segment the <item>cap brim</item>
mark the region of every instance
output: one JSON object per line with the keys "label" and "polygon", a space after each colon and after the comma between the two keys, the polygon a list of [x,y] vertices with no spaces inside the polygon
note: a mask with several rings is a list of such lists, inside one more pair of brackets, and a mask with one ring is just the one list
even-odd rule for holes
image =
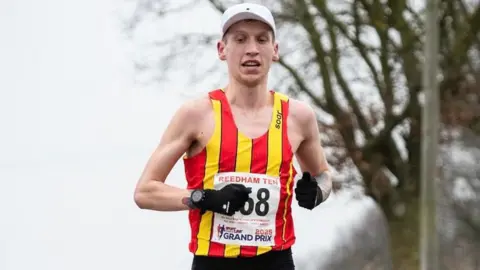
{"label": "cap brim", "polygon": [[255,20],[260,21],[268,25],[273,31],[273,28],[271,24],[266,20],[260,16],[250,12],[241,12],[233,16],[225,22],[222,31],[223,29],[223,35],[225,34],[232,25],[238,22],[245,20]]}

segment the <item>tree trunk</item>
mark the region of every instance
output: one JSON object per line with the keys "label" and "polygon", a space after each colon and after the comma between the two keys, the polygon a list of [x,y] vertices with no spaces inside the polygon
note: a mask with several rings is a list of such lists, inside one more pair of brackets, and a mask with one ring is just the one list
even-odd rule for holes
{"label": "tree trunk", "polygon": [[[406,213],[401,219],[390,215],[387,216],[390,233],[391,255],[392,253],[393,267],[394,270],[412,270],[419,269],[419,198],[413,194],[410,194],[402,196],[406,206]],[[384,208],[384,212],[388,212],[388,210]]]}
{"label": "tree trunk", "polygon": [[413,270],[418,269],[419,265],[419,194],[416,189],[405,185],[401,188],[392,186],[389,178],[379,166],[375,166],[375,162],[370,162],[368,175],[366,169],[363,175],[367,194],[375,200],[381,208],[388,223],[391,249],[393,270]]}

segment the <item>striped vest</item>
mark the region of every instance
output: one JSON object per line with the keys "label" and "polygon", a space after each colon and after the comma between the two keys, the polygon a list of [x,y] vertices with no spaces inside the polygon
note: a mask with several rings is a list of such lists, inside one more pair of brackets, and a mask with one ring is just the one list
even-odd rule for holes
{"label": "striped vest", "polygon": [[191,240],[188,249],[195,255],[218,257],[250,257],[262,254],[272,250],[281,250],[291,247],[295,241],[294,227],[291,212],[292,192],[296,172],[293,165],[293,155],[287,134],[287,121],[289,106],[288,99],[285,95],[271,91],[274,96],[274,103],[271,123],[267,132],[261,136],[253,139],[247,137],[237,129],[230,107],[223,90],[216,90],[209,93],[215,115],[215,128],[212,136],[203,150],[192,157],[184,157],[185,173],[189,189],[218,189],[230,183],[240,183],[252,188],[249,200],[243,209],[231,217],[207,211],[202,215],[198,209],[188,211],[191,230]]}

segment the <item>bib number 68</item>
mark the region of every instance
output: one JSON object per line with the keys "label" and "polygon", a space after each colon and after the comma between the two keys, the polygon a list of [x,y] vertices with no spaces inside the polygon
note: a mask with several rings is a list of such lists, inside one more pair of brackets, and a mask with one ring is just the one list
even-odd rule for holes
{"label": "bib number 68", "polygon": [[269,210],[269,207],[268,200],[270,197],[270,192],[268,189],[264,188],[259,188],[256,194],[257,199],[256,203],[255,200],[250,197],[246,203],[244,207],[245,208],[240,209],[240,213],[244,215],[250,215],[254,211],[257,216],[266,216]]}

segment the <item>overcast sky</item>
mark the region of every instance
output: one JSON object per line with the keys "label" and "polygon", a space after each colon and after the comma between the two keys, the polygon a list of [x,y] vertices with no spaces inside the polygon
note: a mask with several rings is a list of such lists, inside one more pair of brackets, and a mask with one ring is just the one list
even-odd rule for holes
{"label": "overcast sky", "polygon": [[[112,0],[87,0],[77,1],[55,0],[42,1],[28,0],[0,1],[0,75],[0,119],[2,124],[0,150],[0,269],[10,270],[141,269],[189,269],[191,257],[187,250],[189,234],[186,212],[166,213],[139,210],[134,204],[132,197],[134,187],[147,158],[157,143],[169,119],[184,97],[178,94],[187,87],[180,78],[163,84],[161,90],[136,84],[132,62],[138,48],[124,40],[117,17],[121,2]],[[311,212],[294,207],[298,240],[294,252],[297,261],[322,251],[337,240],[335,230],[353,222],[344,218],[354,216],[362,206],[345,208],[342,202],[333,200],[322,208]],[[205,6],[187,15],[190,20],[178,20],[174,30],[204,27],[215,31],[217,20]],[[179,162],[167,182],[184,188],[183,166]],[[162,29],[146,30],[136,38],[141,39],[159,33],[164,35],[173,34],[171,24],[165,24]],[[314,237],[321,230],[323,242],[318,244]],[[197,23],[191,24],[192,16],[197,16]]]}

